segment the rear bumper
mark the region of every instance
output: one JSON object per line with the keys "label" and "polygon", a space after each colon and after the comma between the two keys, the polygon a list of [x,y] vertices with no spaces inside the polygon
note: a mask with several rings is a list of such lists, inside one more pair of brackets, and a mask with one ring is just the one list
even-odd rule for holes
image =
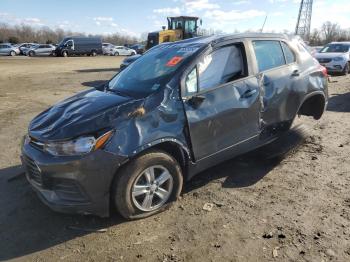
{"label": "rear bumper", "polygon": [[27,144],[22,147],[22,154],[21,158],[26,174],[27,179],[42,201],[53,210],[65,213],[92,214],[104,217],[109,216],[110,206],[110,187],[115,173],[122,161],[122,158],[102,150],[98,150],[87,155],[79,157],[53,157]]}

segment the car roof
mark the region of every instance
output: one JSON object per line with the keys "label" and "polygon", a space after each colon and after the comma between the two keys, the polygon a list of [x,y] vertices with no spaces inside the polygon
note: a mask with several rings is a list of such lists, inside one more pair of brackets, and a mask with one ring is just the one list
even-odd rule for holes
{"label": "car roof", "polygon": [[345,42],[332,42],[329,44],[337,44],[350,45],[350,42],[343,41]]}
{"label": "car roof", "polygon": [[260,38],[262,39],[267,38],[265,39],[274,38],[278,38],[288,40],[292,39],[290,38],[293,37],[297,37],[295,36],[289,36],[285,34],[262,33],[239,33],[237,34],[225,34],[221,35],[205,36],[197,37],[184,40],[176,42],[176,43],[191,44],[191,43],[196,44],[213,44],[218,43],[223,41],[239,39],[246,38]]}

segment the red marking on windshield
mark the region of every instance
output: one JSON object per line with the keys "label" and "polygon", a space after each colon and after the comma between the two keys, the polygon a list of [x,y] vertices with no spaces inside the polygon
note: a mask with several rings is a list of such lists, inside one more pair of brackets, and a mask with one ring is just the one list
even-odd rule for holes
{"label": "red marking on windshield", "polygon": [[166,66],[171,67],[175,66],[180,62],[182,61],[183,57],[177,56],[175,56],[169,60],[166,65]]}

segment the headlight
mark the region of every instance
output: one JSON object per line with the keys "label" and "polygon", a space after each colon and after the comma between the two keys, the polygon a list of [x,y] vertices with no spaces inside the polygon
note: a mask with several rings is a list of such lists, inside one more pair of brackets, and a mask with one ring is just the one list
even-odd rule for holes
{"label": "headlight", "polygon": [[49,153],[55,156],[71,156],[82,155],[86,154],[103,147],[112,135],[114,131],[110,131],[96,139],[92,136],[79,137],[79,138],[70,141],[58,142],[49,142],[44,145],[44,150]]}
{"label": "headlight", "polygon": [[336,57],[332,59],[334,60],[332,61],[342,61],[346,59],[343,57]]}

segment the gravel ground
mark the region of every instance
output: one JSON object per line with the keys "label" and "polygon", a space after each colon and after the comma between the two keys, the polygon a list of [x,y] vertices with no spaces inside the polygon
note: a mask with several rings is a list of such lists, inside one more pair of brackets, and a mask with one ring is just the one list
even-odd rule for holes
{"label": "gravel ground", "polygon": [[350,176],[350,76],[334,76],[329,86],[330,98],[328,108],[321,120],[317,121],[304,117],[297,120],[293,129],[279,140],[267,147],[228,161],[208,170],[197,176],[185,186],[182,197],[170,210],[152,217],[128,223],[115,213],[111,218],[103,219],[91,216],[66,215],[53,212],[41,203],[24,178],[20,165],[20,140],[25,133],[29,122],[34,116],[52,104],[89,87],[97,85],[110,78],[116,71],[122,59],[118,57],[42,58],[4,58],[0,59],[0,226],[0,260],[37,261],[258,261],[350,261],[350,198],[349,194]]}

